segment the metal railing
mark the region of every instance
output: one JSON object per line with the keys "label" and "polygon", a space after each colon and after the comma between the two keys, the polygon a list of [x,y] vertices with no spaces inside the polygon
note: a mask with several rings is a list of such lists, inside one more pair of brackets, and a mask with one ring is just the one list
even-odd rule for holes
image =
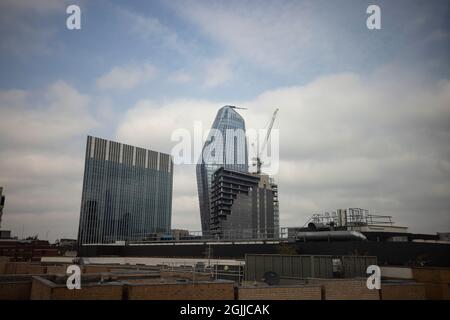
{"label": "metal railing", "polygon": [[169,241],[183,242],[196,241],[246,241],[269,240],[273,240],[288,239],[288,227],[282,227],[280,228],[254,229],[241,229],[220,231],[214,230],[209,232],[195,231],[188,231],[184,232],[176,231],[162,233],[158,233],[142,236],[141,237],[137,236],[132,239],[128,240],[128,243],[137,243]]}
{"label": "metal railing", "polygon": [[187,279],[193,282],[209,280],[216,280],[221,279],[232,280],[240,284],[241,284],[244,278],[244,265],[233,266],[227,269],[227,266],[221,266],[217,263],[210,263],[206,264],[202,263],[197,263],[194,265],[179,264],[182,262],[172,262],[164,263],[164,261],[160,267],[160,272],[167,272],[180,273],[185,275]]}

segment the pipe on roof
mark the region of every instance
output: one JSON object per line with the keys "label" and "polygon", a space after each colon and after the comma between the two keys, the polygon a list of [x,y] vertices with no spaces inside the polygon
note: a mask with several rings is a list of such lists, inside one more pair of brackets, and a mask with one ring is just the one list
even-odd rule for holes
{"label": "pipe on roof", "polygon": [[334,240],[352,240],[365,241],[368,239],[362,233],[355,231],[317,231],[315,232],[297,232],[295,239],[301,241],[313,241]]}

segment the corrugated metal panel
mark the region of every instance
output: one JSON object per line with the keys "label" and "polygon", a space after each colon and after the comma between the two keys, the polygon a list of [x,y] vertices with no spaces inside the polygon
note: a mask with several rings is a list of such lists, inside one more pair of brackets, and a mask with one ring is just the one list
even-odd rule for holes
{"label": "corrugated metal panel", "polygon": [[314,265],[314,271],[312,275],[312,277],[321,278],[333,278],[332,256],[311,256],[313,257]]}
{"label": "corrugated metal panel", "polygon": [[332,278],[333,274],[332,265],[332,256],[317,256],[299,255],[295,256],[285,255],[246,255],[245,272],[245,279],[248,281],[261,281],[265,272],[271,271],[277,273],[282,278],[308,278],[312,277],[323,278]]}
{"label": "corrugated metal panel", "polygon": [[265,254],[259,255],[247,254],[245,257],[245,280],[250,281],[261,281],[265,272],[271,271],[277,273],[282,278],[333,278],[333,259],[341,258],[345,278],[366,277],[366,270],[369,265],[377,264],[377,258],[369,256],[344,256],[340,257],[317,255],[277,255]]}
{"label": "corrugated metal panel", "polygon": [[373,256],[342,256],[342,262],[344,273],[344,278],[364,277],[368,277],[366,271],[369,265],[377,265],[377,257]]}

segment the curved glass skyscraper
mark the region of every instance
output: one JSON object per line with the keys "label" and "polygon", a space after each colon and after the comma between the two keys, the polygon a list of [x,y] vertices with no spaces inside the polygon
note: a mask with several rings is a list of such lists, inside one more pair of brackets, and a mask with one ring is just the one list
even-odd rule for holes
{"label": "curved glass skyscraper", "polygon": [[210,132],[202,150],[202,154],[196,168],[202,231],[204,235],[208,235],[210,230],[210,196],[212,176],[215,171],[221,167],[228,169],[244,172],[248,172],[248,154],[247,143],[245,133],[245,122],[241,115],[237,113],[233,106],[224,106],[218,112],[214,121]]}

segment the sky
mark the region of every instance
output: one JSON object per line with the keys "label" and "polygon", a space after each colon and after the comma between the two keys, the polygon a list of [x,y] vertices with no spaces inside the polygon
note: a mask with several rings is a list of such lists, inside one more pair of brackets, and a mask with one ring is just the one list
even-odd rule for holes
{"label": "sky", "polygon": [[[176,144],[170,137],[179,128],[192,131],[197,121],[208,131],[219,108],[225,105],[245,106],[248,110],[239,110],[249,128],[265,128],[276,106],[280,109],[274,127],[279,133],[279,171],[274,175],[279,186],[280,226],[302,226],[312,214],[352,207],[367,208],[372,214],[392,215],[397,225],[408,226],[412,232],[431,233],[450,231],[450,20],[449,1],[380,0],[304,1],[136,1],[1,0],[0,5],[0,183],[7,197],[2,226],[20,237],[38,234],[43,239],[75,238],[78,230],[86,136],[91,135],[169,153]],[[172,227],[200,231],[200,218],[194,165],[176,165],[174,173]],[[66,26],[66,7],[73,3],[81,8],[81,30],[69,30]],[[377,4],[381,10],[381,30],[369,30],[366,25],[368,5]]]}

